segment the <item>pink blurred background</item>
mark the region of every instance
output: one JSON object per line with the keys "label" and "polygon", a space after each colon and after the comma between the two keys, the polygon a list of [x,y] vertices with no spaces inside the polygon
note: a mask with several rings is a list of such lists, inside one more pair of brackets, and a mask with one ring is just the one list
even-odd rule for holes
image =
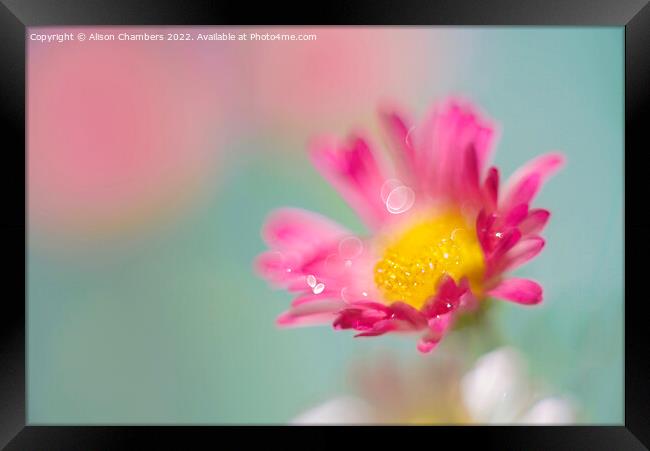
{"label": "pink blurred background", "polygon": [[[70,244],[122,236],[172,218],[216,187],[228,142],[253,135],[289,135],[298,148],[315,131],[348,127],[374,111],[380,98],[412,99],[425,73],[416,53],[408,50],[422,41],[423,30],[401,30],[395,34],[372,28],[327,29],[273,28],[239,29],[192,28],[193,33],[244,32],[316,33],[317,41],[218,42],[212,41],[97,41],[49,43],[28,40],[28,201],[30,228],[37,242],[49,246],[64,241]],[[179,32],[174,28],[100,28],[38,28],[38,33],[86,32],[117,33],[158,33]]]}

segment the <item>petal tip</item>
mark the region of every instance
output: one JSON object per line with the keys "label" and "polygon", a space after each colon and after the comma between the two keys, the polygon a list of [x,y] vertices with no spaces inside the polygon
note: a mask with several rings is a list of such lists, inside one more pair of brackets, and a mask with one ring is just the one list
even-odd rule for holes
{"label": "petal tip", "polygon": [[524,305],[537,305],[543,301],[543,290],[540,284],[532,280],[515,278],[511,278],[504,280],[494,288],[487,292],[490,296]]}
{"label": "petal tip", "polygon": [[283,328],[287,327],[292,323],[292,319],[291,318],[287,313],[283,313],[276,317],[275,323],[277,327]]}

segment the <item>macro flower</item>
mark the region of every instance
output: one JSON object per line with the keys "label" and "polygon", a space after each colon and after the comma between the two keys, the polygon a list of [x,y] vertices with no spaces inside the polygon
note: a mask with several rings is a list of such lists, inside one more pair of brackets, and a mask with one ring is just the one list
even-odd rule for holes
{"label": "macro flower", "polygon": [[505,276],[537,255],[546,243],[540,235],[550,216],[549,211],[530,207],[542,184],[563,165],[563,157],[557,153],[549,153],[536,158],[515,172],[501,189],[498,168],[488,165],[495,138],[495,126],[467,102],[451,99],[433,107],[418,126],[394,107],[381,110],[381,119],[389,140],[393,164],[387,164],[368,139],[359,134],[353,134],[345,142],[329,136],[315,139],[310,146],[310,156],[316,168],[358,214],[368,228],[367,235],[358,236],[335,222],[316,213],[294,208],[283,208],[272,213],[263,227],[262,236],[270,249],[259,256],[256,262],[257,271],[272,284],[296,294],[290,309],[276,320],[281,327],[331,323],[335,329],[354,329],[358,336],[376,336],[388,333],[416,332],[421,335],[417,347],[422,352],[430,352],[451,328],[460,314],[475,311],[484,299],[491,297],[526,305],[542,302],[542,287],[533,280]]}
{"label": "macro flower", "polygon": [[331,424],[399,424],[432,425],[483,424],[527,424],[531,425],[572,424],[577,420],[577,409],[575,401],[564,395],[549,395],[547,389],[537,381],[531,381],[522,356],[514,348],[502,347],[481,356],[467,372],[462,371],[463,365],[452,355],[445,355],[440,358],[423,361],[418,365],[403,367],[396,360],[387,357],[370,365],[365,364],[358,367],[354,378],[356,394],[336,397],[303,412],[292,420],[292,424],[300,425]]}

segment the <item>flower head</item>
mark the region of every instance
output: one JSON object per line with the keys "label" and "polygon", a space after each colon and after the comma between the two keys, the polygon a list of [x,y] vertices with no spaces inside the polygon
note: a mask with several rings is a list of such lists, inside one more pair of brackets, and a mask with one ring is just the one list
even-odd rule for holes
{"label": "flower head", "polygon": [[388,166],[366,138],[354,134],[344,143],[333,137],[319,138],[312,143],[310,152],[314,165],[356,211],[367,226],[369,234],[357,236],[329,219],[304,210],[287,208],[272,212],[263,229],[263,237],[271,249],[258,257],[256,264],[259,273],[273,284],[297,294],[290,309],[278,318],[278,325],[293,326],[329,322],[337,329],[353,329],[361,336],[376,336],[391,332],[418,332],[422,335],[417,348],[424,353],[432,350],[451,327],[460,313],[475,310],[486,297],[493,297],[528,305],[542,302],[542,288],[536,281],[504,276],[537,255],[546,243],[540,235],[550,216],[547,210],[531,208],[531,203],[542,185],[563,163],[563,157],[556,152],[540,156],[519,169],[500,190],[498,168],[487,166],[495,138],[495,127],[468,103],[453,99],[433,108],[420,125],[414,126],[406,116],[394,109],[383,109],[381,117],[390,141],[394,164]]}

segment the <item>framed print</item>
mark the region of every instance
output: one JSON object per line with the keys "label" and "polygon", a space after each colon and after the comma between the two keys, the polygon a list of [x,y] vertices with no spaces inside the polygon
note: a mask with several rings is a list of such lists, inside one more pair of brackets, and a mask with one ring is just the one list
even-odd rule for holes
{"label": "framed print", "polygon": [[414,2],[360,2],[299,8],[269,4],[258,7],[208,2],[57,2],[2,0],[2,84],[8,208],[3,222],[8,251],[7,284],[2,342],[0,443],[8,449],[121,449],[243,432],[240,427],[255,427],[262,433],[309,434],[310,426],[356,426],[345,430],[369,434],[422,433],[503,449],[645,449],[650,442],[646,315],[638,288],[647,248],[642,207],[644,189],[642,116],[647,109],[649,7],[646,2]]}

